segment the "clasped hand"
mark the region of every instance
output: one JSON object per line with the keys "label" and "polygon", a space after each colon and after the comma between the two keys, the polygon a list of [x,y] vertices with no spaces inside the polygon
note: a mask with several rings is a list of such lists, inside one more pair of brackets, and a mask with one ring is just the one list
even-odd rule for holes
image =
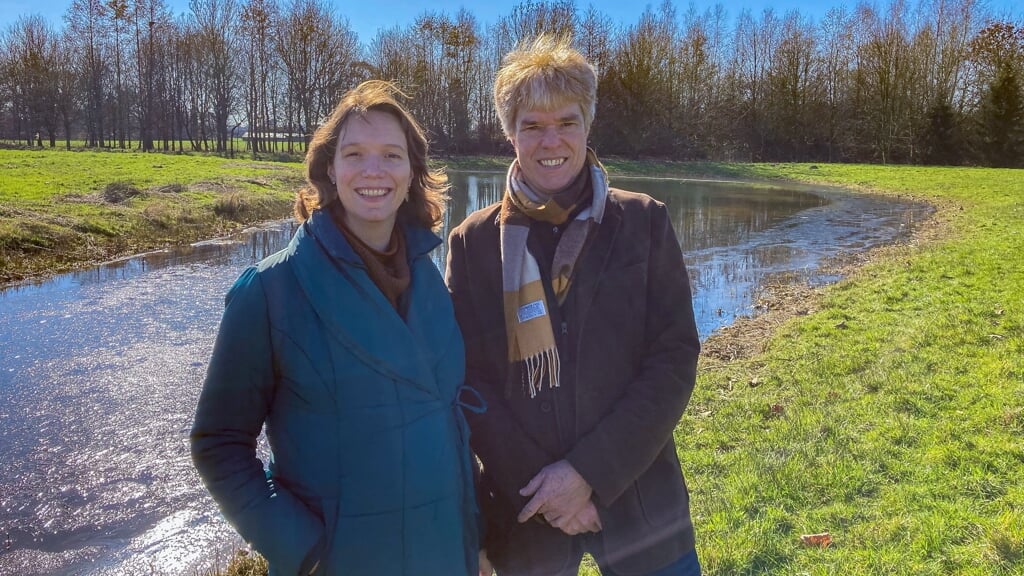
{"label": "clasped hand", "polygon": [[560,460],[541,469],[519,493],[525,497],[532,496],[518,516],[518,521],[522,524],[538,513],[551,525],[570,535],[588,532],[599,532],[601,528],[600,520],[595,506],[591,498],[592,488],[567,460]]}

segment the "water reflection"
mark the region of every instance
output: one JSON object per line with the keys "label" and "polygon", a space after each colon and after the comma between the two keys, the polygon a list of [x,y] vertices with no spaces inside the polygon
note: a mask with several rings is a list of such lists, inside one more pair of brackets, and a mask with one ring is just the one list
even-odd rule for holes
{"label": "water reflection", "polygon": [[105,263],[88,269],[40,281],[15,285],[0,291],[0,303],[20,293],[35,293],[41,291],[60,291],[114,281],[129,280],[151,271],[173,266],[184,266],[194,264],[217,266],[244,267],[282,249],[297,226],[292,219],[263,224],[247,229],[237,236],[207,241],[172,249],[155,251]]}
{"label": "water reflection", "polygon": [[[228,287],[246,266],[285,246],[295,226],[284,220],[256,228],[236,238],[201,243],[181,250],[156,252],[0,292],[0,442],[5,463],[0,469],[0,574],[87,574],[190,573],[225,559],[240,542],[201,487],[188,455],[187,434]],[[900,237],[926,211],[921,207],[823,190],[753,188],[745,186],[646,179],[616,180],[614,185],[651,194],[667,203],[691,272],[701,337],[751,309],[751,296],[766,273],[800,271],[811,282],[828,281],[815,272],[822,259],[845,250],[857,250]],[[465,215],[499,200],[504,174],[453,173],[452,199],[442,232],[445,236]],[[444,267],[445,247],[431,254],[440,269]]]}

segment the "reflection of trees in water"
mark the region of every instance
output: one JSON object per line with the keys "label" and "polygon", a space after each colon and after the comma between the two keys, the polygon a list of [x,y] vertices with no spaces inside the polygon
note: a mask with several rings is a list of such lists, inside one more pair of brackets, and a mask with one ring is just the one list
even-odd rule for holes
{"label": "reflection of trees in water", "polygon": [[272,230],[259,230],[251,234],[248,241],[250,252],[249,257],[252,262],[257,262],[283,248],[289,240],[297,227],[297,222],[285,228]]}
{"label": "reflection of trees in water", "polygon": [[452,186],[449,192],[450,199],[448,203],[442,228],[439,234],[445,242],[436,250],[432,254],[432,258],[439,269],[443,272],[446,266],[447,240],[451,230],[460,223],[470,214],[478,210],[500,201],[504,191],[504,183],[505,175],[501,173],[481,173],[449,172],[448,176]]}
{"label": "reflection of trees in water", "polygon": [[72,282],[82,285],[94,284],[117,280],[127,280],[145,273],[173,266],[194,264],[213,265],[231,265],[241,268],[259,261],[285,247],[296,229],[295,221],[282,221],[263,227],[249,230],[241,235],[228,239],[220,239],[148,253],[99,265],[91,268],[55,278],[47,282]]}
{"label": "reflection of trees in water", "polygon": [[[616,179],[612,185],[633,191],[646,193],[666,204],[684,251],[688,252],[718,246],[727,246],[743,243],[754,233],[765,230],[799,211],[828,204],[827,198],[811,193],[791,190],[756,188],[743,184],[719,183],[673,180],[637,179]],[[503,193],[505,175],[501,173],[477,174],[461,172],[449,173],[452,186],[443,232],[446,238],[451,229],[471,213],[499,201]]]}
{"label": "reflection of trees in water", "polygon": [[[446,216],[446,231],[463,221],[467,215],[500,201],[504,191],[504,174],[496,173],[484,173],[476,174],[461,172],[452,172],[449,176],[452,187],[449,193],[450,199]],[[450,219],[451,225],[447,226]]]}
{"label": "reflection of trees in water", "polygon": [[803,210],[820,207],[830,202],[826,197],[802,191],[760,188],[739,184],[668,180],[633,179],[616,182],[617,186],[648,194],[665,203],[684,252],[693,290],[693,305],[697,323],[702,337],[706,337],[714,330],[733,321],[736,316],[750,313],[753,291],[764,276],[772,270],[790,265],[800,248],[783,238],[758,243],[757,239]]}
{"label": "reflection of trees in water", "polygon": [[[880,201],[867,201],[844,197],[825,213],[797,215],[802,211],[827,205],[830,198],[806,192],[771,188],[757,188],[742,184],[646,179],[616,179],[615,186],[648,194],[665,203],[684,252],[694,291],[694,305],[702,335],[730,321],[735,315],[749,312],[751,294],[766,275],[787,269],[812,269],[824,254],[839,249],[856,249],[893,239],[906,232],[919,216],[918,211]],[[78,272],[69,281],[85,284],[128,279],[151,270],[177,265],[230,266],[240,270],[285,247],[297,226],[290,220],[252,229],[242,236],[144,255]],[[504,173],[449,173],[452,185],[440,235],[446,241],[452,228],[462,222],[468,214],[499,201],[504,191]],[[439,270],[445,270],[447,246],[445,241],[430,255]],[[55,281],[69,282],[67,275]]]}
{"label": "reflection of trees in water", "polygon": [[[751,271],[773,266],[785,262],[791,254],[791,248],[781,245],[758,247],[754,253],[731,250],[721,259],[699,253],[718,247],[735,247],[747,244],[753,235],[769,229],[802,210],[827,205],[828,199],[816,194],[793,190],[758,188],[743,184],[654,179],[616,179],[613,183],[616,187],[646,193],[666,204],[680,243],[691,267],[695,291],[721,291],[727,286],[749,283]],[[451,229],[473,212],[499,201],[504,191],[504,173],[478,174],[455,172],[449,174],[452,183],[451,196],[442,233],[445,240]],[[444,270],[446,249],[445,245],[433,254],[434,259],[440,269]]]}
{"label": "reflection of trees in water", "polygon": [[670,186],[661,181],[633,181],[635,189],[649,194],[666,204],[684,252],[690,252],[718,246],[728,246],[741,244],[749,240],[752,235],[777,225],[783,220],[803,210],[828,204],[828,200],[818,195],[800,191],[755,189],[741,185],[723,185],[683,182],[673,182]]}

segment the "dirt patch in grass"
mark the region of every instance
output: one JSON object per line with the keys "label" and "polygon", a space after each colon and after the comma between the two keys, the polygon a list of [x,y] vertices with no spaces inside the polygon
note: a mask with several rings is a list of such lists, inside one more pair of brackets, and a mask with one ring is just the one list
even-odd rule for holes
{"label": "dirt patch in grass", "polygon": [[113,182],[106,185],[101,193],[101,197],[105,202],[113,204],[122,203],[129,199],[142,195],[142,191],[129,182],[119,181]]}
{"label": "dirt patch in grass", "polygon": [[[294,170],[294,166],[290,166],[285,162],[261,162],[255,161],[253,162],[228,162],[224,163],[224,168],[244,168],[248,170]],[[302,157],[296,157],[298,162],[302,162]]]}
{"label": "dirt patch in grass", "polygon": [[152,192],[158,194],[180,194],[185,192],[189,189],[186,185],[179,183],[173,183],[155,187],[151,189]]}
{"label": "dirt patch in grass", "polygon": [[192,183],[189,187],[190,191],[203,193],[204,192],[210,192],[223,194],[238,191],[237,187],[229,182],[219,181],[200,181]]}

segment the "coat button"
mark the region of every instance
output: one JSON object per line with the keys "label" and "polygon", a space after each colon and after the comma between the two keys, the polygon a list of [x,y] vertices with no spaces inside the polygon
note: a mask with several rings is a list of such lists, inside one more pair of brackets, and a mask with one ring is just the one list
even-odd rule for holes
{"label": "coat button", "polygon": [[552,408],[551,403],[548,401],[543,401],[540,406],[540,410],[544,413],[550,413]]}

